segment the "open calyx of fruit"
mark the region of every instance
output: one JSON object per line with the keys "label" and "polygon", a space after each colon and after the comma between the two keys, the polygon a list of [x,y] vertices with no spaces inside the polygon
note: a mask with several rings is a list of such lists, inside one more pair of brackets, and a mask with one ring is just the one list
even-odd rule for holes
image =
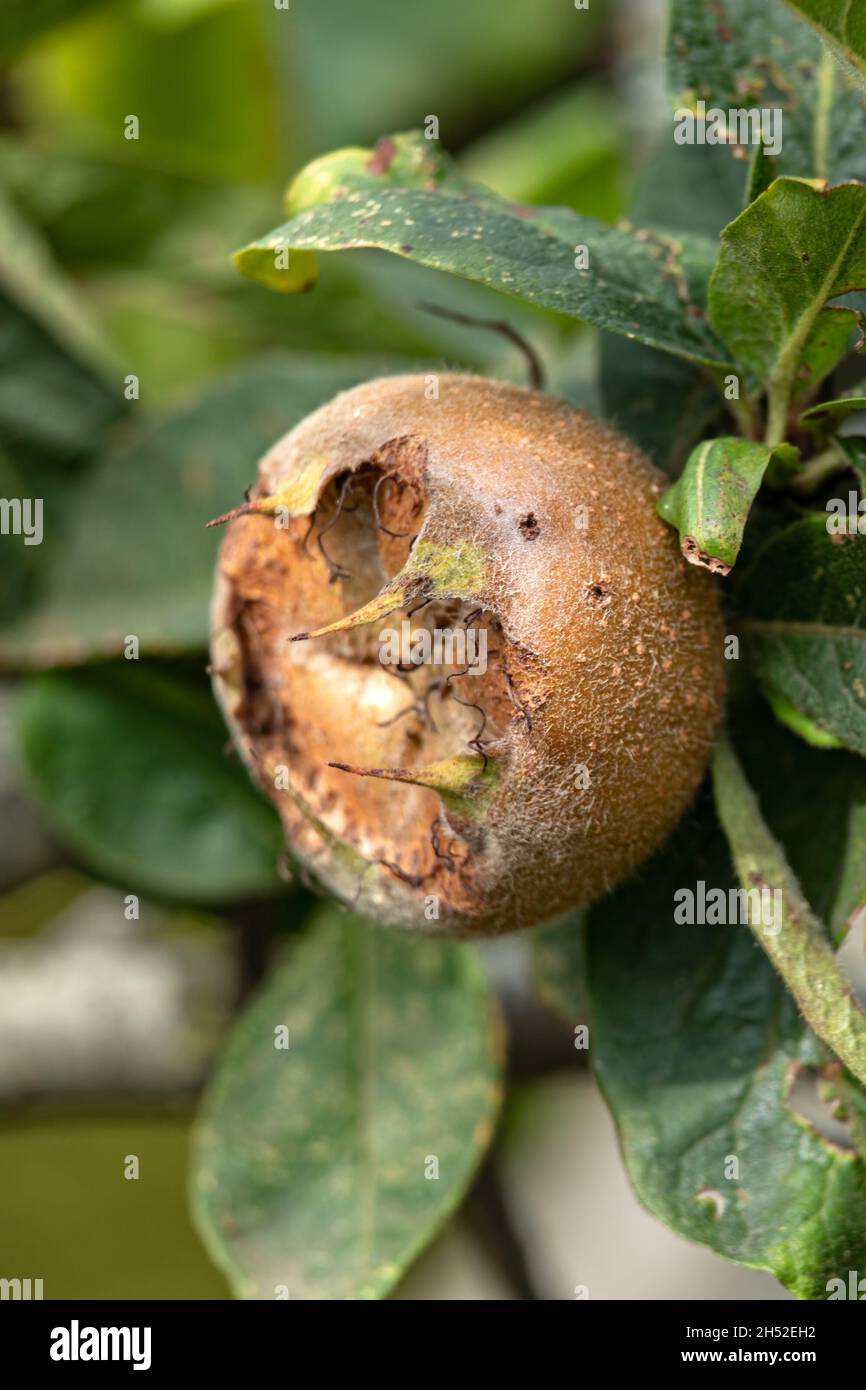
{"label": "open calyx of fruit", "polygon": [[[655,513],[662,480],[635,446],[608,426],[550,396],[478,378],[444,374],[384,378],[346,392],[302,422],[264,456],[248,503],[232,516],[220,557],[213,615],[212,663],[217,694],[248,765],[280,812],[291,852],[327,890],[378,920],[435,933],[485,936],[537,923],[611,889],[659,844],[684,811],[705,770],[723,696],[721,622],[712,579],[681,560],[674,536]],[[398,633],[404,640],[397,661],[384,659]]]}

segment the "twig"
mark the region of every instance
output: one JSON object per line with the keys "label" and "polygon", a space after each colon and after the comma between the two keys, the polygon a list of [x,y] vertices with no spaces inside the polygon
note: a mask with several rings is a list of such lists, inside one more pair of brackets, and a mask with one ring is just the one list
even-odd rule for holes
{"label": "twig", "polygon": [[418,307],[427,312],[462,325],[481,328],[498,332],[514,344],[524,355],[527,361],[532,389],[541,391],[546,389],[544,368],[541,360],[532,344],[510,324],[503,320],[484,319],[425,302],[420,302]]}

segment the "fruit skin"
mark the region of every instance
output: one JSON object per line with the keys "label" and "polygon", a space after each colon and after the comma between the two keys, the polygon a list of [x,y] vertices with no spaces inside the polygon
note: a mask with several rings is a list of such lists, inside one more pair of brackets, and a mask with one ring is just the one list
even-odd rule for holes
{"label": "fruit skin", "polygon": [[[661,843],[686,809],[704,773],[721,709],[723,678],[721,614],[714,580],[685,563],[654,506],[665,480],[630,441],[606,424],[547,395],[479,378],[439,374],[437,399],[430,399],[430,376],[384,377],[343,393],[299,424],[263,457],[248,513],[232,521],[221,551],[213,609],[212,664],[217,695],[248,764],[280,811],[292,851],[326,889],[375,919],[431,933],[482,937],[532,925],[611,890]],[[395,603],[425,600],[443,623],[458,602],[465,620],[483,608],[495,655],[485,675],[467,675],[429,696],[436,732],[418,715],[403,715],[407,687],[378,665],[374,639],[388,621],[388,594]],[[378,490],[392,502],[378,513],[391,535],[373,525],[360,503],[323,531],[336,509],[335,487],[351,488],[363,493],[364,476],[398,478]],[[353,774],[328,763],[364,769],[411,769],[436,763],[435,787]],[[330,636],[290,639],[344,619],[385,587],[372,624],[346,624]],[[323,544],[344,535],[337,560],[304,543],[312,517]],[[412,544],[405,536],[420,505],[422,530]],[[455,791],[442,791],[442,762],[454,771]]]}

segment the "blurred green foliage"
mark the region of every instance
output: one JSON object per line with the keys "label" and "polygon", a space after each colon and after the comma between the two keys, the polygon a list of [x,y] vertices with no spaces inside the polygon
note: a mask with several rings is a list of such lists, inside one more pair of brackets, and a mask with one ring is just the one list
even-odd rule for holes
{"label": "blurred green foliage", "polygon": [[[209,1262],[193,1230],[187,1211],[186,1184],[189,1120],[185,1114],[135,1112],[74,1114],[60,1110],[35,1113],[0,1127],[0,1190],[15,1197],[4,1203],[2,1238],[4,1270],[19,1271],[16,1277],[44,1280],[45,1299],[223,1299],[230,1295],[221,1275]],[[130,1180],[123,1175],[128,1154],[139,1159],[139,1178]]]}
{"label": "blurred green foliage", "polygon": [[[335,266],[311,303],[286,306],[238,281],[228,255],[272,217],[280,188],[305,159],[335,145],[371,142],[388,129],[417,126],[435,114],[445,147],[464,151],[467,171],[514,198],[547,197],[612,220],[622,208],[623,166],[615,103],[599,79],[572,80],[596,67],[606,28],[605,5],[576,16],[557,0],[543,0],[529,25],[521,0],[446,0],[424,11],[389,0],[359,6],[352,0],[293,0],[289,10],[276,10],[270,0],[107,0],[90,7],[68,4],[47,15],[41,42],[26,49],[6,80],[7,130],[0,128],[0,187],[78,281],[125,369],[140,374],[148,405],[260,349],[275,345],[343,351],[454,352],[466,337],[430,324],[365,267]],[[139,139],[123,138],[126,116],[138,116]],[[417,276],[417,298],[429,297],[431,288]],[[64,12],[72,21],[50,28]]]}

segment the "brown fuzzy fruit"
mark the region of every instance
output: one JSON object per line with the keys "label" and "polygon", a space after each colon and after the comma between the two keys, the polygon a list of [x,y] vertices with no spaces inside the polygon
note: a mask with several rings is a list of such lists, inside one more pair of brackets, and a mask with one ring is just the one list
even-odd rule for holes
{"label": "brown fuzzy fruit", "polygon": [[235,512],[220,555],[213,614],[212,660],[217,693],[249,767],[278,808],[293,852],[325,888],[370,917],[430,932],[481,937],[531,925],[610,890],[653,851],[678,821],[703,775],[719,714],[723,682],[721,618],[712,579],[682,561],[674,535],[654,512],[662,478],[630,441],[593,417],[547,395],[464,375],[385,377],[344,393],[299,424],[264,456],[249,504]]}

